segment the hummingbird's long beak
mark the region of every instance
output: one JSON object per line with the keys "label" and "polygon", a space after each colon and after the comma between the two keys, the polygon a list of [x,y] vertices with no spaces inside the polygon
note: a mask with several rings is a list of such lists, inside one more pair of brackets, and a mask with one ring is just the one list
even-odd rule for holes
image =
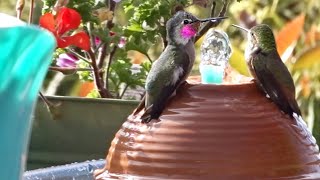
{"label": "hummingbird's long beak", "polygon": [[221,20],[228,18],[229,17],[210,17],[212,18],[200,19],[198,20],[201,22],[206,22],[210,21],[213,22]]}
{"label": "hummingbird's long beak", "polygon": [[247,29],[238,25],[232,24],[232,26],[233,26],[240,29],[245,31],[248,32],[249,32],[249,29]]}
{"label": "hummingbird's long beak", "polygon": [[191,24],[194,28],[198,30],[198,27],[199,29],[201,23],[210,21],[213,22],[222,20],[227,18],[229,17],[212,17],[214,18],[199,19],[197,19],[193,21],[190,20],[188,23],[189,24]]}

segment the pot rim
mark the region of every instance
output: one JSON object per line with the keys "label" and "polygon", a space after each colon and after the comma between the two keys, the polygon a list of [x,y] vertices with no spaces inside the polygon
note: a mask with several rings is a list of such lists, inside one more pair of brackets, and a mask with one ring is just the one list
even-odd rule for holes
{"label": "pot rim", "polygon": [[139,100],[127,100],[111,98],[89,98],[85,97],[67,96],[44,96],[49,99],[48,100],[60,101],[64,101],[81,102],[89,102],[104,103],[108,102],[112,103],[125,104],[136,104],[140,102]]}

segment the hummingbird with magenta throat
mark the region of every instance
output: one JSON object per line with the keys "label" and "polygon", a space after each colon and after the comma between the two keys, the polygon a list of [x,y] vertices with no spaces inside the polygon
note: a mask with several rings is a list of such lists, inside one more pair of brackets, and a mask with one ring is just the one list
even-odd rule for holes
{"label": "hummingbird with magenta throat", "polygon": [[134,112],[133,115],[137,114],[144,109],[141,119],[142,123],[147,123],[154,119],[158,119],[165,107],[168,100],[175,95],[177,88],[183,83],[184,83],[190,72],[193,66],[195,58],[195,51],[193,38],[197,33],[199,27],[202,22],[213,21],[219,21],[227,17],[220,17],[203,19],[199,19],[187,12],[183,11],[179,11],[166,23],[167,39],[168,44],[157,60],[153,64],[146,80],[145,88],[146,94]]}
{"label": "hummingbird with magenta throat", "polygon": [[261,90],[266,93],[266,96],[270,98],[280,109],[282,111],[297,120],[297,118],[301,118],[301,112],[296,100],[295,95],[295,86],[291,75],[288,69],[281,59],[277,51],[275,39],[272,30],[269,26],[265,24],[261,24],[248,29],[236,25],[232,25],[243,30],[247,32],[247,36],[248,40],[247,45],[245,51],[245,58],[251,74],[254,78],[256,83]]}

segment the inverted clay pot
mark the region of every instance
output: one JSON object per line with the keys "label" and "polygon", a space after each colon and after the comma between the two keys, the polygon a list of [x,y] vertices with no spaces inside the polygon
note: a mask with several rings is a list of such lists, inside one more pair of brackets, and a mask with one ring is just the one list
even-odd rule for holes
{"label": "inverted clay pot", "polygon": [[236,85],[186,85],[180,89],[175,97],[170,102],[158,121],[152,121],[148,124],[141,124],[139,117],[130,116],[115,136],[106,159],[107,165],[97,173],[96,179],[119,179],[132,177],[136,179],[235,179],[240,180],[268,178],[275,179],[320,179],[320,161],[319,150],[310,133],[306,133],[305,126],[295,127],[292,120],[287,116],[280,112],[278,108],[257,89],[255,84],[249,83]]}

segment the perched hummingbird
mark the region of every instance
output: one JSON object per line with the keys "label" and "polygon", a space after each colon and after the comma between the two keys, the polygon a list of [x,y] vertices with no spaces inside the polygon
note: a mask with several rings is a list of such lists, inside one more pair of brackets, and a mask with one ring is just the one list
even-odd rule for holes
{"label": "perched hummingbird", "polygon": [[262,24],[253,27],[249,30],[239,26],[232,25],[243,30],[247,32],[248,42],[245,51],[245,58],[250,71],[255,80],[254,80],[257,84],[266,94],[283,112],[296,119],[296,117],[301,117],[301,112],[299,107],[295,98],[295,88],[293,80],[289,71],[286,66],[281,59],[277,51],[275,39],[271,28],[268,25]]}
{"label": "perched hummingbird", "polygon": [[153,64],[151,69],[147,77],[145,86],[146,94],[132,115],[135,115],[143,109],[145,110],[141,117],[142,123],[147,123],[154,119],[158,119],[162,112],[169,98],[175,95],[176,90],[187,78],[193,66],[195,58],[195,51],[193,39],[197,32],[201,22],[224,20],[227,17],[220,17],[204,19],[199,19],[187,12],[183,11],[179,11],[166,23],[167,37],[168,45],[157,60]]}

